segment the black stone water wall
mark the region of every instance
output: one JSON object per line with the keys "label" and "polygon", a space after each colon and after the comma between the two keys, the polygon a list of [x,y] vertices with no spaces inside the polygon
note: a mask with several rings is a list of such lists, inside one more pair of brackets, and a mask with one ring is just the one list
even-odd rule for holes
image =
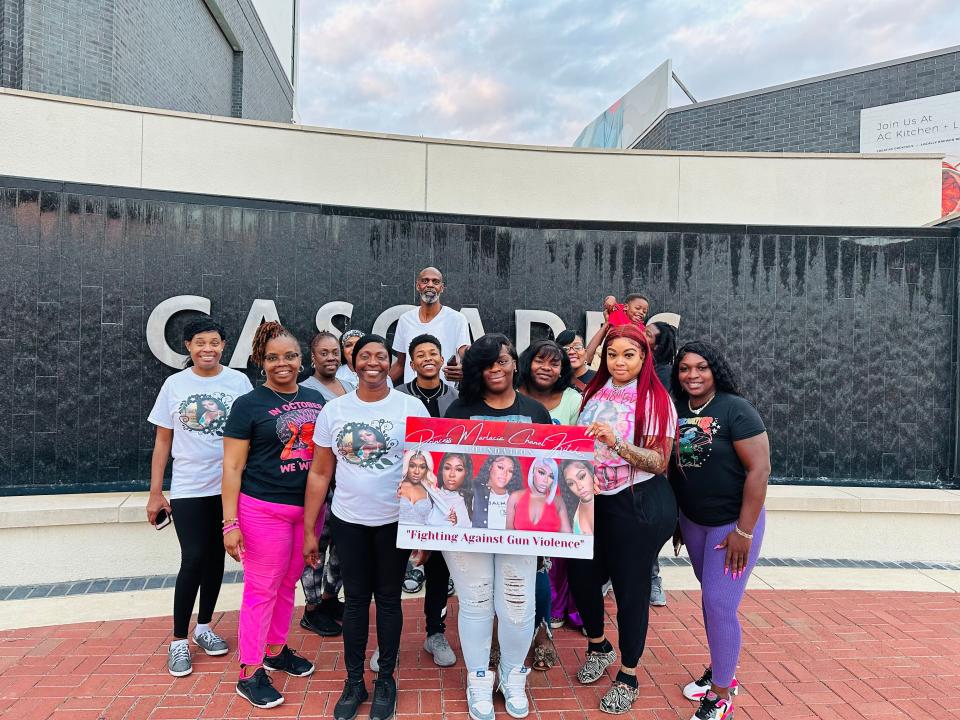
{"label": "black stone water wall", "polygon": [[[152,356],[145,341],[146,318],[159,302],[175,295],[204,295],[234,340],[255,298],[274,299],[282,319],[305,341],[311,337],[317,307],[336,299],[355,304],[353,325],[367,330],[382,309],[414,301],[413,280],[418,268],[433,263],[445,272],[448,305],[477,307],[486,329],[514,334],[513,309],[549,309],[582,332],[585,310],[598,309],[603,295],[642,291],[652,299],[652,312],[673,311],[682,314],[681,340],[707,339],[723,347],[769,427],[777,482],[957,487],[954,474],[957,229],[784,228],[536,221],[436,215],[287,204],[0,178],[0,495],[147,488],[153,431],[146,418],[162,381],[171,371]],[[183,314],[169,323],[168,341],[177,348]]]}

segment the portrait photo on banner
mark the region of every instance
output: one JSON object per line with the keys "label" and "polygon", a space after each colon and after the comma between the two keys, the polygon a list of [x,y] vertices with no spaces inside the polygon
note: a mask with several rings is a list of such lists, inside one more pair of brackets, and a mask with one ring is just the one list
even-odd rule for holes
{"label": "portrait photo on banner", "polygon": [[397,546],[402,548],[488,552],[582,558],[593,557],[594,440],[585,434],[585,427],[412,417],[407,420],[401,484],[399,488],[400,512]]}

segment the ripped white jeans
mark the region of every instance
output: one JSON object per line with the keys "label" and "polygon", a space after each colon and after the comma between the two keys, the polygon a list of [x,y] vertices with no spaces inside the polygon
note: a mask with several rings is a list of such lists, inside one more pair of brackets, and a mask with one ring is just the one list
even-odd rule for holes
{"label": "ripped white jeans", "polygon": [[505,675],[514,669],[523,666],[533,638],[535,613],[536,556],[443,551],[443,555],[455,585],[459,601],[458,630],[465,664],[469,672],[485,671],[489,665],[494,615],[498,618],[498,635],[501,657],[499,670]]}

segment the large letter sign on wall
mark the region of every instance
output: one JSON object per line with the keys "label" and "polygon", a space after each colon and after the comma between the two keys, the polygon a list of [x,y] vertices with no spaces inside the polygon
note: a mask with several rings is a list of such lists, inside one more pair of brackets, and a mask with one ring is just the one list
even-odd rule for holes
{"label": "large letter sign on wall", "polygon": [[516,351],[521,354],[530,344],[530,335],[531,325],[535,323],[545,324],[551,328],[555,337],[567,327],[561,318],[552,312],[543,310],[536,310],[516,309],[515,313],[516,325]]}
{"label": "large letter sign on wall", "polygon": [[477,339],[485,334],[484,327],[477,308],[463,307],[460,312],[467,318],[470,328],[470,332],[473,340]]}
{"label": "large letter sign on wall", "polygon": [[195,311],[209,315],[211,310],[211,303],[209,299],[201,296],[183,295],[172,297],[159,303],[150,314],[146,327],[146,338],[148,346],[154,356],[161,362],[170,367],[183,368],[188,356],[176,352],[167,344],[165,336],[165,328],[171,317],[180,312],[187,311]]}
{"label": "large letter sign on wall", "polygon": [[415,306],[405,304],[390,307],[383,311],[376,319],[371,333],[385,337],[389,329],[399,318],[402,315],[409,310],[415,309]]}
{"label": "large letter sign on wall", "polygon": [[318,331],[329,331],[338,338],[342,335],[339,330],[333,323],[334,318],[340,316],[347,318],[348,322],[351,319],[354,307],[352,303],[341,301],[334,301],[323,304],[318,310],[316,314],[315,324]]}
{"label": "large letter sign on wall", "polygon": [[252,350],[252,342],[257,329],[262,322],[279,321],[279,316],[274,301],[266,299],[254,299],[240,335],[234,352],[229,363],[229,367],[234,368],[245,369]]}

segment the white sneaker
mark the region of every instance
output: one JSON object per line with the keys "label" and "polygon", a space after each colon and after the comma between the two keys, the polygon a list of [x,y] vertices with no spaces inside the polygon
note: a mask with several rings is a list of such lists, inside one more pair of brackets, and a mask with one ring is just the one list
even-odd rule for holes
{"label": "white sneaker", "polygon": [[499,690],[504,696],[506,709],[509,715],[514,718],[526,718],[529,712],[529,703],[525,688],[526,681],[529,671],[527,667],[519,667],[511,671],[505,678],[501,669]]}
{"label": "white sneaker", "polygon": [[732,698],[720,698],[712,692],[708,692],[700,701],[700,705],[698,709],[691,718],[691,720],[728,720],[733,718],[733,705]]}
{"label": "white sneaker", "polygon": [[493,701],[493,695],[495,680],[495,673],[491,671],[480,671],[475,673],[469,672],[467,678],[466,696],[468,704],[469,715],[472,720],[494,720],[495,715]]}
{"label": "white sneaker", "polygon": [[[697,701],[701,700],[712,687],[712,667],[707,667],[701,678],[687,684],[682,690],[683,696],[689,700]],[[729,690],[731,696],[737,696],[739,689],[739,685],[735,677],[731,683]]]}

